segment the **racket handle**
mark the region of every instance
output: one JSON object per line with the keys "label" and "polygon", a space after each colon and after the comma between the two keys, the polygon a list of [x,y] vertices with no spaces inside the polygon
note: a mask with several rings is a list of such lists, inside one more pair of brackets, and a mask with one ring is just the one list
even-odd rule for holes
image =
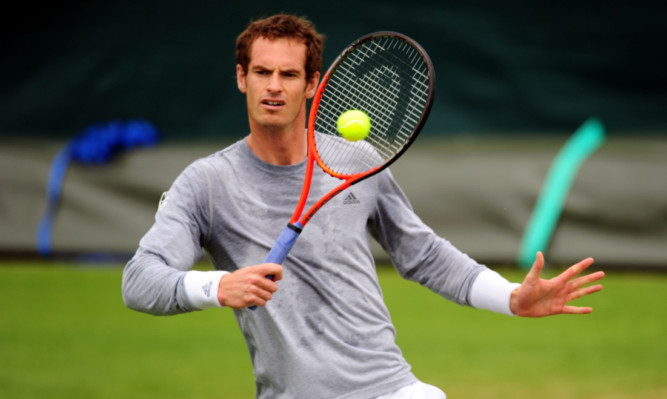
{"label": "racket handle", "polygon": [[302,229],[298,222],[297,225],[289,224],[284,229],[265,259],[264,263],[271,263],[282,264],[296,241]]}
{"label": "racket handle", "polygon": [[[303,226],[298,222],[295,224],[288,224],[282,232],[274,245],[268,254],[264,262],[265,263],[271,263],[282,264],[293,246],[302,230]],[[274,280],[275,276],[273,275],[267,275],[266,278]],[[250,309],[255,310],[257,306],[251,306]]]}

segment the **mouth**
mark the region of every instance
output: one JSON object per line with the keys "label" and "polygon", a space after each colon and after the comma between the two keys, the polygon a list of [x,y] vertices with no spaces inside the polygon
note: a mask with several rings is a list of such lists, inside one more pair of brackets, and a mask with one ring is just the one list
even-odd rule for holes
{"label": "mouth", "polygon": [[285,105],[285,102],[281,100],[266,99],[268,100],[262,100],[262,104],[269,107],[280,107]]}

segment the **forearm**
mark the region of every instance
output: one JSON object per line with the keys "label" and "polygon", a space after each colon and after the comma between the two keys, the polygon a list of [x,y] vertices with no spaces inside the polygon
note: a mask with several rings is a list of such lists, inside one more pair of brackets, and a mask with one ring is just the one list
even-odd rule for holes
{"label": "forearm", "polygon": [[127,307],[139,311],[156,315],[169,315],[183,313],[221,305],[217,301],[217,290],[220,279],[225,272],[219,271],[204,272],[196,271],[184,271],[173,268],[167,265],[157,256],[139,251],[126,266],[123,272],[122,292],[124,301]]}

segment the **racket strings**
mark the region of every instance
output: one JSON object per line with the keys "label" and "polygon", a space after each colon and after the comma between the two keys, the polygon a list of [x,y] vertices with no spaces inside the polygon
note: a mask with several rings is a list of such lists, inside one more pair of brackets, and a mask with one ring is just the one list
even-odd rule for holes
{"label": "racket strings", "polygon": [[[342,175],[348,175],[365,172],[382,165],[398,155],[408,142],[422,119],[430,92],[430,76],[428,66],[420,51],[400,37],[388,36],[372,39],[362,43],[343,56],[338,64],[333,68],[321,98],[314,127],[317,133],[316,146],[319,157],[328,168]],[[372,121],[369,135],[363,140],[352,142],[343,139],[337,131],[337,120],[341,113],[353,109],[364,111]]]}

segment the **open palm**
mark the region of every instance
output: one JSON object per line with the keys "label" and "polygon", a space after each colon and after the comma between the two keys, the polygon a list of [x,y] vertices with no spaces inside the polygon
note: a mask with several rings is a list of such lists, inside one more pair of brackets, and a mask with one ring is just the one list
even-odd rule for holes
{"label": "open palm", "polygon": [[577,277],[594,262],[592,258],[587,258],[573,265],[556,277],[546,280],[540,277],[544,264],[544,258],[542,252],[538,252],[534,264],[526,276],[521,286],[512,293],[510,301],[510,308],[514,314],[525,317],[541,317],[560,314],[584,314],[592,312],[592,308],[567,305],[571,301],[602,290],[602,285],[598,284],[590,286],[588,285],[599,280],[604,277],[604,272],[600,271],[583,276]]}

